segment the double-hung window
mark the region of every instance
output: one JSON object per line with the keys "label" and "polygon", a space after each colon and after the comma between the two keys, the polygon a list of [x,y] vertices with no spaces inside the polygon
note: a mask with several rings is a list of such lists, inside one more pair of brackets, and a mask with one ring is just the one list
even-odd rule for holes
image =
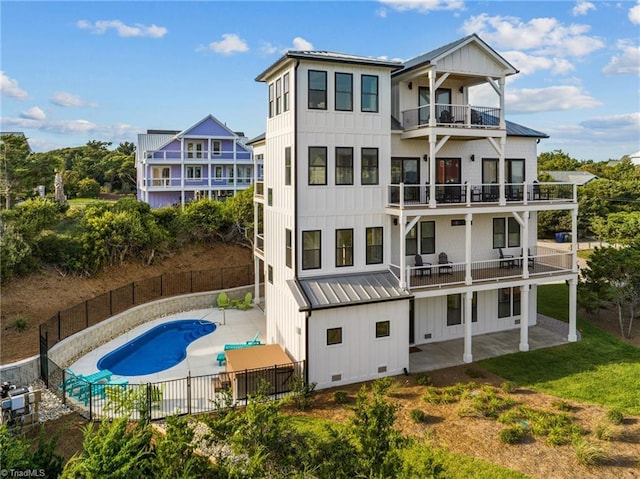
{"label": "double-hung window", "polygon": [[335,73],[335,111],[353,111],[353,75],[346,73]]}
{"label": "double-hung window", "polygon": [[424,221],[420,223],[420,250],[421,254],[435,254],[435,221]]}
{"label": "double-hung window", "polygon": [[276,103],[275,107],[276,111],[275,110],[276,115],[280,114],[281,113],[282,101],[282,90],[281,79],[277,79],[276,82],[275,86],[276,94],[275,92],[276,98]]}
{"label": "double-hung window", "polygon": [[292,268],[292,229],[285,229],[285,263],[288,268]]}
{"label": "double-hung window", "polygon": [[186,179],[191,180],[198,180],[202,178],[202,167],[200,166],[186,166]]}
{"label": "double-hung window", "polygon": [[378,148],[362,148],[361,153],[361,185],[376,185],[379,183],[378,166]]}
{"label": "double-hung window", "polygon": [[336,232],[336,267],[353,266],[353,229],[338,229]]}
{"label": "double-hung window", "polygon": [[361,80],[361,112],[379,112],[378,89],[378,76],[368,75],[362,75]]}
{"label": "double-hung window", "polygon": [[283,77],[283,111],[285,112],[289,110],[289,73],[286,73]]}
{"label": "double-hung window", "polygon": [[218,181],[221,181],[223,178],[223,167],[221,166],[215,166],[214,169],[214,179]]}
{"label": "double-hung window", "polygon": [[520,287],[516,287],[512,288],[502,288],[498,290],[498,318],[504,318],[514,316],[519,316],[521,313],[521,300]]}
{"label": "double-hung window", "polygon": [[274,104],[275,98],[274,85],[272,82],[269,86],[269,97],[268,114],[269,118],[273,117],[274,115]]}
{"label": "double-hung window", "polygon": [[308,185],[327,185],[327,147],[309,147],[309,156]]}
{"label": "double-hung window", "polygon": [[321,268],[321,230],[317,230],[313,231],[302,231],[302,270],[311,269],[317,269]]}
{"label": "double-hung window", "polygon": [[383,227],[371,227],[366,229],[366,264],[379,264],[383,263]]}
{"label": "double-hung window", "polygon": [[214,140],[212,141],[212,145],[213,155],[215,156],[219,156],[221,153],[221,141],[219,140]]}
{"label": "double-hung window", "polygon": [[292,171],[291,154],[291,147],[285,147],[285,185],[289,186],[290,184],[291,186]]}
{"label": "double-hung window", "polygon": [[335,185],[353,185],[353,148],[349,147],[336,147]]}
{"label": "double-hung window", "polygon": [[308,109],[314,109],[327,110],[327,71],[320,71],[310,70],[308,73]]}
{"label": "double-hung window", "polygon": [[517,247],[521,245],[520,230],[520,226],[513,216],[506,218],[493,218],[493,248]]}

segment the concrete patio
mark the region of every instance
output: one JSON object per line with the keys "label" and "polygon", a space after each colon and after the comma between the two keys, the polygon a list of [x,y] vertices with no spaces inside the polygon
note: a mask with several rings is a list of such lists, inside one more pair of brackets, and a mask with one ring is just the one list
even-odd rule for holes
{"label": "concrete patio", "polygon": [[[440,342],[418,345],[420,351],[410,353],[410,366],[409,371],[413,373],[436,370],[465,364],[463,360],[464,343],[462,338]],[[519,352],[520,332],[519,328],[512,330],[473,336],[472,341],[472,349],[473,361]],[[538,324],[529,328],[528,332],[529,342],[529,350],[533,350],[556,346],[568,343],[568,324],[538,314]]]}

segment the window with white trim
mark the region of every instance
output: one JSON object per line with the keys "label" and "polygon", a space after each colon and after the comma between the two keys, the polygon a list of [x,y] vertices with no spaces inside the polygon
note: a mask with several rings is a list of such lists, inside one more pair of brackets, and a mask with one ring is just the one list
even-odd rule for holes
{"label": "window with white trim", "polygon": [[186,179],[191,180],[200,180],[202,177],[202,166],[186,166]]}

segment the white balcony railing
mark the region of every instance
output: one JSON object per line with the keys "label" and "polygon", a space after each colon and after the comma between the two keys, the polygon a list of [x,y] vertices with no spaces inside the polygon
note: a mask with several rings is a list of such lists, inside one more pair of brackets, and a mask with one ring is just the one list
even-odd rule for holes
{"label": "white balcony railing", "polygon": [[443,126],[465,128],[483,128],[494,129],[499,127],[501,110],[499,108],[467,105],[443,104],[435,104],[435,117],[433,122],[430,122],[430,104],[407,110],[402,112],[402,125],[404,130],[408,130],[432,126]]}
{"label": "white balcony railing", "polygon": [[[525,277],[525,269],[530,277],[555,276],[573,272],[573,255],[572,251],[558,250],[539,246],[532,249],[532,255],[527,257],[526,263],[522,256],[518,257],[494,258],[470,262],[470,281],[466,280],[467,263],[453,262],[445,264],[431,263],[426,263],[422,266],[407,266],[405,275],[409,289],[414,290],[450,287],[459,285],[512,280]],[[400,266],[391,264],[390,271],[400,280]]]}
{"label": "white balcony railing", "polygon": [[218,163],[234,163],[234,154],[237,161],[243,161],[252,162],[251,154],[245,151],[223,150],[217,150],[213,151],[207,150],[200,151],[178,150],[160,150],[156,151],[146,151],[144,156],[147,161],[151,160],[174,161],[203,161],[214,160]]}
{"label": "white balcony railing", "polygon": [[[465,184],[436,184],[432,190],[429,184],[420,185],[406,184],[395,184],[387,185],[387,206],[404,208],[430,205],[432,192],[435,191],[435,204],[448,206],[463,205],[500,204],[501,190],[499,183],[479,184],[463,183]],[[506,202],[516,202],[525,204],[536,202],[577,202],[577,191],[575,185],[571,183],[525,183],[508,183],[504,185],[504,198]]]}
{"label": "white balcony railing", "polygon": [[[190,178],[184,177],[184,187],[191,187],[195,186],[202,187],[208,187],[210,183],[212,188],[220,189],[238,187],[244,188],[250,186],[253,180],[252,178],[238,178],[226,177],[215,177],[210,180],[207,178]],[[171,177],[169,178],[144,178],[142,182],[144,187],[163,188],[181,188],[183,185],[183,177]]]}

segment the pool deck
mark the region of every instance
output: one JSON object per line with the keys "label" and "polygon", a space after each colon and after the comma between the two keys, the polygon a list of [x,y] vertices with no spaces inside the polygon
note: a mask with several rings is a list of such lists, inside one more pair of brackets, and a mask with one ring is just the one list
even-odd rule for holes
{"label": "pool deck", "polygon": [[156,326],[160,324],[176,320],[189,319],[206,320],[216,324],[215,331],[192,342],[187,348],[187,357],[180,363],[166,370],[151,374],[139,376],[121,376],[114,373],[114,378],[125,377],[131,384],[164,381],[184,378],[189,375],[194,376],[209,375],[224,372],[224,365],[219,367],[216,357],[218,353],[224,351],[224,344],[237,343],[243,343],[254,338],[259,331],[258,339],[265,343],[265,321],[262,309],[255,307],[246,311],[236,310],[228,310],[222,311],[215,308],[189,311],[170,315],[145,323],[100,346],[88,353],[72,364],[70,368],[74,373],[87,375],[98,371],[97,363],[105,355]]}

